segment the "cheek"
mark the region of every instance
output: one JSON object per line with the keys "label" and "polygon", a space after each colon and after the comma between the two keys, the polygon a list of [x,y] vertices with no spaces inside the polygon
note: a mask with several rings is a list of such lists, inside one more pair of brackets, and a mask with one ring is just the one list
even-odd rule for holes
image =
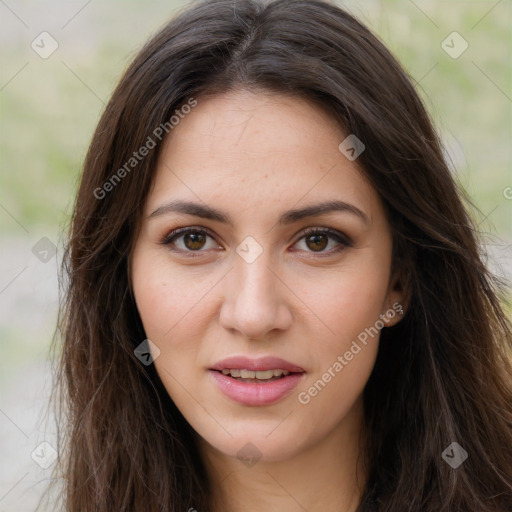
{"label": "cheek", "polygon": [[310,307],[311,325],[316,315],[325,336],[326,345],[332,349],[341,347],[350,339],[355,337],[366,328],[374,325],[381,314],[385,312],[389,277],[389,263],[378,258],[373,252],[367,251],[354,254],[346,264],[334,271],[326,272],[315,279],[297,277],[296,284],[294,289],[299,297]]}
{"label": "cheek", "polygon": [[325,314],[325,321],[334,332],[325,337],[317,338],[314,347],[308,347],[314,364],[308,377],[297,392],[297,401],[302,409],[303,417],[306,423],[314,418],[322,418],[323,428],[328,430],[341,422],[355,404],[362,393],[374,367],[378,349],[380,330],[374,328],[380,313],[380,301],[373,297],[357,295],[358,301],[352,300],[351,295],[343,292],[336,301],[325,305],[321,311]]}
{"label": "cheek", "polygon": [[203,341],[206,336],[216,304],[211,300],[219,277],[211,271],[208,276],[205,272],[200,273],[191,267],[173,268],[165,256],[141,252],[138,258],[134,258],[133,286],[137,307],[146,335],[159,349],[159,354],[154,361],[155,367],[168,393],[182,411],[188,411],[191,406],[189,392],[198,397],[196,376],[192,370],[196,370],[200,364],[198,360]]}
{"label": "cheek", "polygon": [[[307,411],[309,415],[321,415],[330,409],[332,413],[326,421],[334,424],[344,416],[362,392],[370,376],[376,359],[381,328],[380,316],[384,311],[389,274],[386,263],[371,255],[368,256],[361,254],[359,258],[320,283],[308,295],[307,301],[320,319],[323,326],[321,330],[323,334],[315,337],[312,355],[315,361],[313,371],[299,391],[298,401]],[[314,320],[314,315],[310,313],[311,324]]]}
{"label": "cheek", "polygon": [[[187,393],[183,393],[183,389],[193,389],[193,376],[188,368],[195,367],[201,338],[203,338],[207,319],[204,309],[207,305],[207,301],[199,301],[211,287],[206,279],[198,280],[186,272],[172,272],[167,263],[157,264],[152,259],[152,264],[144,265],[144,261],[141,257],[134,265],[133,284],[137,307],[146,335],[159,349],[159,354],[154,361],[155,367],[166,389],[180,409],[189,407]],[[142,267],[146,270],[137,273]]]}
{"label": "cheek", "polygon": [[[214,285],[210,278],[204,275],[200,276],[191,271],[173,271],[168,262],[144,264],[142,258],[134,264],[134,273],[133,284],[137,307],[147,336],[159,344],[167,345],[175,340],[183,340],[183,336],[176,336],[176,332],[188,331],[192,334],[201,327],[201,320],[207,316],[200,313],[206,303],[201,300]],[[143,271],[137,272],[137,269],[143,269]]]}

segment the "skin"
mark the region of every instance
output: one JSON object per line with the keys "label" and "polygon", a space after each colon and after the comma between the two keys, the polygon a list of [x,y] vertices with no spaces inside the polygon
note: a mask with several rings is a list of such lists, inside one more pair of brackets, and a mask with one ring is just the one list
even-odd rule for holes
{"label": "skin", "polygon": [[[240,90],[220,95],[198,98],[198,104],[173,130],[163,146],[131,259],[130,269],[137,306],[148,338],[161,350],[153,363],[167,391],[196,433],[200,450],[213,483],[212,500],[214,511],[248,512],[265,510],[296,511],[356,511],[366,477],[359,455],[364,445],[362,392],[374,365],[378,347],[378,334],[361,349],[306,405],[298,400],[298,393],[307,391],[346,352],[364,329],[371,326],[404,296],[391,272],[392,235],[380,198],[363,175],[356,161],[349,161],[337,148],[346,135],[325,110],[308,100],[272,93]],[[245,406],[232,401],[217,388],[208,370],[214,363],[233,355],[281,357],[303,368],[306,372],[297,389],[280,401],[268,406]],[[282,212],[330,200],[341,200],[360,209],[368,222],[351,212],[329,212],[282,226],[277,223]],[[150,214],[168,201],[181,199],[214,207],[232,216],[233,226],[187,214],[170,212],[149,218]],[[170,245],[160,243],[173,229],[184,227],[209,230],[204,239],[189,240],[183,234]],[[330,237],[302,237],[305,228],[331,228],[353,241],[349,247]],[[250,235],[263,250],[254,262],[248,263],[235,250]],[[249,466],[236,455],[249,442],[257,448],[257,463]],[[386,325],[392,325],[401,319],[397,313]]]}

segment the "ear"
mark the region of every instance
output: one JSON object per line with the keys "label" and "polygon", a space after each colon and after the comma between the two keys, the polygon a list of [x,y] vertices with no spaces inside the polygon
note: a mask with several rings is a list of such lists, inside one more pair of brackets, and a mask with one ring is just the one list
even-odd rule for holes
{"label": "ear", "polygon": [[384,306],[384,310],[382,313],[382,318],[386,327],[389,327],[397,324],[404,316],[410,302],[411,295],[409,281],[403,272],[395,271],[391,278],[386,299]]}

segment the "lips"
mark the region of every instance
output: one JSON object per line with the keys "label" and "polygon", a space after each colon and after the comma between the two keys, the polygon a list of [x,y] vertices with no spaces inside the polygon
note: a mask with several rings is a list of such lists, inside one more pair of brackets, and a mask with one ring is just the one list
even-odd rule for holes
{"label": "lips", "polygon": [[269,356],[257,359],[252,359],[242,356],[235,356],[220,361],[211,367],[211,370],[221,371],[228,369],[234,369],[256,371],[263,371],[280,369],[285,370],[291,373],[303,373],[304,369],[297,365],[280,358]]}
{"label": "lips", "polygon": [[[270,405],[279,401],[291,393],[305,374],[304,369],[294,363],[275,357],[265,357],[258,359],[252,359],[242,356],[238,357],[231,357],[220,361],[210,368],[210,373],[219,390],[226,396],[233,401],[243,405],[254,406]],[[271,370],[277,376],[269,378]]]}

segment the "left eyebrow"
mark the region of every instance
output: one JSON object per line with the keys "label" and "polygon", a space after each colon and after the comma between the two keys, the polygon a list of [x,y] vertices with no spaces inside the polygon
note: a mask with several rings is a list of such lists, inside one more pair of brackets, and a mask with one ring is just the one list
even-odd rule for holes
{"label": "left eyebrow", "polygon": [[[369,224],[369,218],[363,211],[354,205],[340,200],[332,200],[296,209],[288,210],[281,215],[278,222],[279,225],[288,225],[305,218],[317,216],[333,212],[342,212],[349,213],[357,217],[364,222],[365,226]],[[187,201],[176,200],[162,205],[150,214],[148,218],[154,218],[165,214],[176,213],[186,214],[216,221],[232,226],[233,222],[229,214],[206,205]]]}
{"label": "left eyebrow", "polygon": [[308,217],[319,216],[327,213],[336,212],[344,212],[352,214],[358,217],[363,221],[365,225],[369,225],[369,218],[364,212],[353,204],[338,200],[332,200],[313,205],[308,206],[298,209],[290,210],[282,214],[279,221],[279,225],[286,225]]}

